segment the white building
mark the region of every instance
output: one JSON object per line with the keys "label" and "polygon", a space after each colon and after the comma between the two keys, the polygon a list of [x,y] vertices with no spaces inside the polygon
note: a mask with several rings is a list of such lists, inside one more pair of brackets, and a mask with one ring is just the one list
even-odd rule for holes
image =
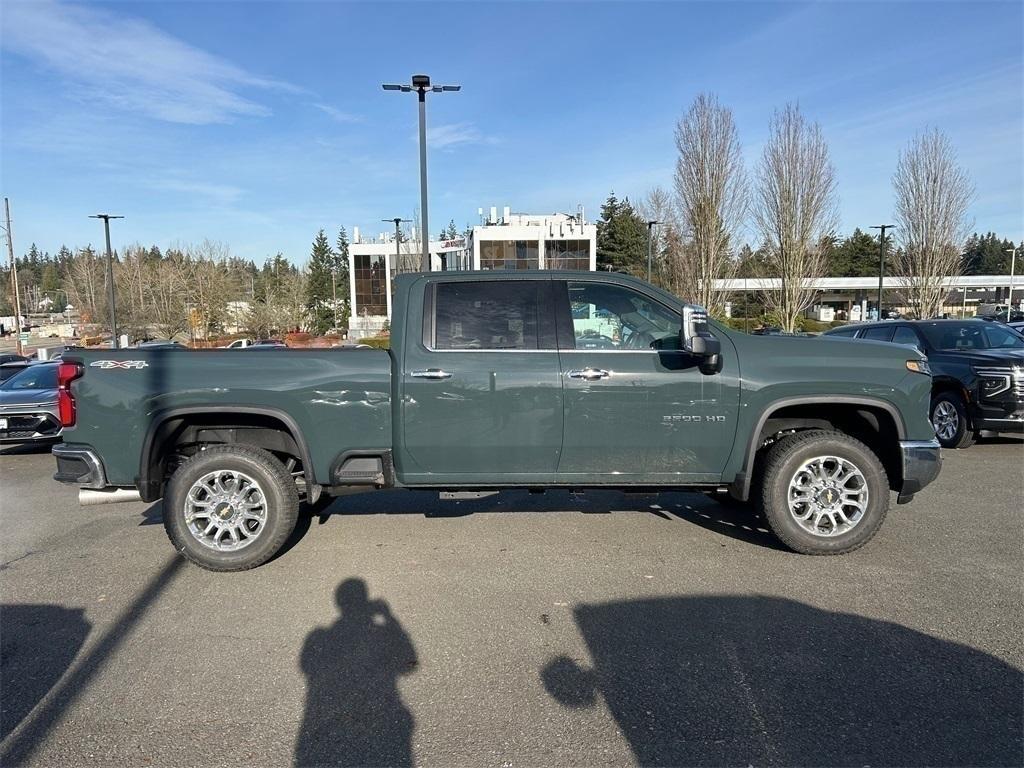
{"label": "white building", "polygon": [[[584,222],[582,210],[576,215],[560,214],[538,215],[512,214],[507,206],[499,220],[496,208],[491,208],[489,216],[473,228],[469,238],[430,242],[431,271],[549,269],[596,270],[597,225]],[[421,251],[418,240],[395,241],[394,233],[383,233],[372,239],[361,238],[356,226],[349,249],[350,303],[349,339],[356,340],[378,334],[386,328],[392,313],[393,278],[397,273],[420,271]]]}

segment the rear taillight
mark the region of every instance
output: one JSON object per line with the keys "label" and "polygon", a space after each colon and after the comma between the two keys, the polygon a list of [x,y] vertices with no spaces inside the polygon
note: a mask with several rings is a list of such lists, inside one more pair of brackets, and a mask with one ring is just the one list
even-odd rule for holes
{"label": "rear taillight", "polygon": [[76,363],[63,362],[58,365],[58,413],[62,427],[71,427],[75,425],[76,417],[76,409],[74,399],[70,390],[71,382],[80,377],[83,372],[82,366]]}

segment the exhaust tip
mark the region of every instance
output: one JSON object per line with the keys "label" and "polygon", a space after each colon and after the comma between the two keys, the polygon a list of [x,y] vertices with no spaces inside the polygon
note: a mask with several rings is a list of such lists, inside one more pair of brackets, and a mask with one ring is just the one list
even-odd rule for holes
{"label": "exhaust tip", "polygon": [[101,489],[79,488],[79,505],[84,506],[89,506],[114,503],[141,501],[141,496],[138,490],[134,488],[110,487]]}

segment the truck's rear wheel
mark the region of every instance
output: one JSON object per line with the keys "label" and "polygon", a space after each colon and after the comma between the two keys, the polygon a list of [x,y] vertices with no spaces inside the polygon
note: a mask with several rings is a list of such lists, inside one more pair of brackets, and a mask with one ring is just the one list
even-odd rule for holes
{"label": "truck's rear wheel", "polygon": [[873,537],[882,523],[888,510],[890,490],[886,473],[877,456],[863,443],[843,433],[819,430],[812,430],[795,434],[780,441],[770,448],[765,459],[761,490],[761,504],[770,528],[785,545],[796,552],[814,555],[842,554],[860,548]]}
{"label": "truck's rear wheel", "polygon": [[199,452],[179,467],[170,479],[165,497],[163,514],[165,530],[177,550],[195,564],[212,571],[238,571],[255,567],[267,561],[282,547],[296,525],[299,502],[295,483],[283,464],[272,454],[260,448],[242,445],[216,445]]}

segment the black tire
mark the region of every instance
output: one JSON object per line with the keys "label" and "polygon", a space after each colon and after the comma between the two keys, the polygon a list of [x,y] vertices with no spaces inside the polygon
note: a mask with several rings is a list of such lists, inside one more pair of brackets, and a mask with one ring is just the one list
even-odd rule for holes
{"label": "black tire", "polygon": [[[865,444],[843,433],[823,430],[808,430],[784,438],[769,448],[764,461],[760,492],[760,506],[771,530],[784,545],[798,553],[812,555],[835,555],[853,551],[867,543],[875,534],[883,522],[889,507],[890,490],[886,472],[878,458]],[[820,535],[806,530],[789,510],[789,485],[804,464],[819,456],[832,456],[851,462],[860,471],[867,494],[867,506],[858,522],[845,532],[831,535]]]}
{"label": "black tire", "polygon": [[[298,493],[294,480],[281,462],[267,450],[245,445],[215,445],[196,454],[178,468],[171,477],[164,497],[163,516],[165,530],[175,549],[191,562],[205,569],[218,572],[247,570],[263,564],[279,551],[295,528],[299,505]],[[245,547],[233,551],[218,551],[200,542],[189,529],[185,517],[188,494],[193,485],[206,475],[219,470],[241,472],[253,478],[260,486],[265,502],[265,518],[261,532]]]}
{"label": "black tire", "polygon": [[[947,391],[935,394],[932,399],[929,414],[930,420],[934,427],[938,419],[937,410],[941,407],[947,408],[952,406],[956,421],[956,427],[952,435],[942,436],[936,428],[936,437],[943,448],[957,449],[970,447],[976,441],[976,434],[973,428],[964,402],[961,396],[955,392]],[[945,407],[941,404],[950,404]]]}

